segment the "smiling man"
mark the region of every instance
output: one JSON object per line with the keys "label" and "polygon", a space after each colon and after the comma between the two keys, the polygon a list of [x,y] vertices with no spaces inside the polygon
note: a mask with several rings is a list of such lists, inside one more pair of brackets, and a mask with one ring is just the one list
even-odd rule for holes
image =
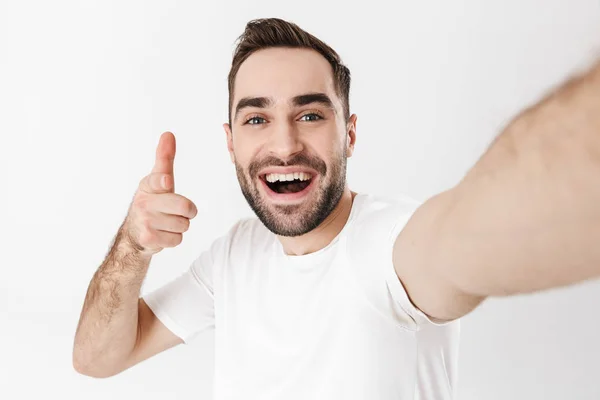
{"label": "smiling man", "polygon": [[[311,48],[271,47],[262,44],[247,51],[243,46],[235,57],[230,75],[231,123],[224,125],[231,158],[235,165],[242,192],[253,210],[268,229],[277,235],[295,238],[286,242],[302,254],[316,249],[302,249],[302,236],[314,230],[339,206],[348,212],[352,197],[346,183],[346,158],[351,155],[355,138],[356,115],[348,116],[348,94],[350,79],[348,70],[340,64],[334,67],[342,71],[336,76],[331,73],[332,66],[321,54]],[[246,41],[265,39],[263,31],[251,26],[247,33]],[[333,60],[338,56],[322,44],[323,51]],[[319,237],[324,227],[308,236]],[[293,38],[289,38],[289,46],[293,45]],[[281,41],[273,41],[274,46]]]}
{"label": "smiling man", "polygon": [[236,49],[229,77],[229,122],[224,125],[228,149],[244,196],[258,218],[242,219],[198,256],[183,275],[141,298],[140,289],[153,254],[179,244],[197,210],[193,202],[174,192],[175,137],[168,132],[161,136],[152,173],[143,178],[111,249],[90,284],[75,337],[73,364],[80,373],[97,377],[111,376],[180,343],[188,343],[203,330],[215,329],[215,366],[214,399],[227,399],[453,399],[455,393],[459,320],[487,297],[529,292],[571,284],[600,276],[600,189],[600,67],[573,79],[515,118],[458,185],[420,204],[405,196],[388,197],[352,192],[346,181],[346,164],[355,146],[357,117],[349,112],[350,73],[333,49],[295,25],[277,18],[249,21]]}

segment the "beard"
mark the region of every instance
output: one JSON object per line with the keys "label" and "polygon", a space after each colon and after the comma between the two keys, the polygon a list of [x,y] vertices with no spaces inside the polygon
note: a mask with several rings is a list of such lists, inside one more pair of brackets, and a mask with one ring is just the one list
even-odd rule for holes
{"label": "beard", "polygon": [[[299,153],[286,162],[274,157],[268,157],[264,159],[252,161],[246,171],[235,161],[235,165],[237,177],[243,194],[250,207],[267,229],[277,235],[290,237],[303,235],[311,231],[320,225],[335,208],[343,195],[346,179],[347,157],[343,151],[335,154],[330,170],[320,158]],[[257,186],[258,171],[269,166],[302,166],[312,168],[319,173],[319,187],[312,189],[313,193],[303,203],[296,205],[281,205],[269,204],[261,194]]]}

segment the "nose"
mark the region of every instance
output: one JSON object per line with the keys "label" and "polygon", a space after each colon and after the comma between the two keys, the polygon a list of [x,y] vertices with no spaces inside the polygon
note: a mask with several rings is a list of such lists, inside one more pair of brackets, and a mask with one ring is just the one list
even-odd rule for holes
{"label": "nose", "polygon": [[272,131],[269,143],[269,153],[284,161],[296,154],[302,151],[304,147],[300,139],[298,130],[291,121],[283,121],[272,127]]}

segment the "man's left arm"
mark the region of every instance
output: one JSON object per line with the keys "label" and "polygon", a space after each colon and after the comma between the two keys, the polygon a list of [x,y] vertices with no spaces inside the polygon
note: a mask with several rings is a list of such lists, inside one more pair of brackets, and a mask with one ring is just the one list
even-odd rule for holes
{"label": "man's left arm", "polygon": [[572,284],[600,276],[600,62],[588,71],[571,79],[534,106],[525,110],[512,121],[456,186],[427,200],[413,215],[395,242],[393,259],[396,272],[415,306],[434,319],[451,320],[467,314],[488,296],[501,296],[532,292]]}

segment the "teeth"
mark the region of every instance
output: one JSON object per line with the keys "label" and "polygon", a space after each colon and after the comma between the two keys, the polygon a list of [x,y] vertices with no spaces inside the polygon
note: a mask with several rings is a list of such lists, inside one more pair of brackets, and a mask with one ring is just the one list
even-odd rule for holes
{"label": "teeth", "polygon": [[294,179],[298,179],[302,181],[308,180],[312,178],[311,174],[303,172],[293,172],[295,173],[283,174],[279,174],[275,173],[267,174],[265,178],[267,181],[271,183],[279,181],[293,181]]}

